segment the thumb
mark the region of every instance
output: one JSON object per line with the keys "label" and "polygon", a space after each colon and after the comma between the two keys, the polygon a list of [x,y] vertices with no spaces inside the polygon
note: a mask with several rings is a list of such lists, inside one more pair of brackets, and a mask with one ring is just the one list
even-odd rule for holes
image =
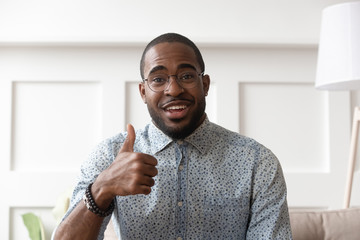
{"label": "thumb", "polygon": [[133,149],[136,136],[134,128],[131,124],[128,124],[127,127],[127,132],[128,134],[120,150],[119,149],[119,153],[126,152],[133,152]]}

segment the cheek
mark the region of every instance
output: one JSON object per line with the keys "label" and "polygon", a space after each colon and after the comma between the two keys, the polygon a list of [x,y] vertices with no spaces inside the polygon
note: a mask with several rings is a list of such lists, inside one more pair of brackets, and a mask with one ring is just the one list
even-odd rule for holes
{"label": "cheek", "polygon": [[204,98],[205,98],[206,94],[207,93],[203,90],[205,89],[200,88],[202,89],[195,89],[197,90],[191,93],[194,98],[197,99],[198,102]]}
{"label": "cheek", "polygon": [[156,101],[156,97],[157,97],[155,93],[148,88],[148,86],[142,85],[142,88],[140,88],[140,92],[142,99],[145,104],[153,104],[154,101]]}
{"label": "cheek", "polygon": [[148,90],[146,93],[146,94],[143,98],[144,103],[153,108],[157,107],[158,105],[158,104],[160,97],[158,96],[152,92],[150,92],[152,93],[148,92],[152,90]]}

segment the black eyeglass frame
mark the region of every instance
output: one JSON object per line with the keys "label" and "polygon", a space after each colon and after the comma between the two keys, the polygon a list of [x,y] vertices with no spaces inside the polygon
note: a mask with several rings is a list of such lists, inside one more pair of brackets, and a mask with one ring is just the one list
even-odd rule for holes
{"label": "black eyeglass frame", "polygon": [[[167,75],[167,85],[165,86],[163,90],[159,90],[157,91],[151,88],[150,84],[149,83],[148,78],[145,78],[141,80],[145,83],[146,81],[147,83],[147,84],[150,89],[151,90],[155,92],[161,92],[166,90],[170,83],[170,77],[174,76],[176,81],[178,85],[184,89],[188,89],[195,88],[196,86],[196,85],[193,87],[188,88],[183,86],[179,81],[178,75],[176,74],[172,74],[174,75]],[[199,73],[195,72],[197,73],[197,77],[204,76],[204,71]]]}

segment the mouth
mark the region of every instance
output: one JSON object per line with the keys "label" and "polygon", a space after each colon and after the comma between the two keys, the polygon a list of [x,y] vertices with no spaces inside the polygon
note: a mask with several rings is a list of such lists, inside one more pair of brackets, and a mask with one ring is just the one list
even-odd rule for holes
{"label": "mouth", "polygon": [[187,108],[187,106],[185,105],[174,105],[176,106],[172,106],[165,108],[165,111],[174,112],[179,112]]}
{"label": "mouth", "polygon": [[170,102],[164,105],[163,108],[164,111],[167,117],[172,120],[176,120],[184,118],[187,114],[190,108],[191,102],[189,101],[185,101],[181,100],[183,101],[176,101]]}

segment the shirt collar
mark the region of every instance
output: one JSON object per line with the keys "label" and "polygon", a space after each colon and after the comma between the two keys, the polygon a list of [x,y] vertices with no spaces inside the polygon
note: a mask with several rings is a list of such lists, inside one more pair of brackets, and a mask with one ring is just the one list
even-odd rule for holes
{"label": "shirt collar", "polygon": [[[206,117],[202,124],[190,135],[183,140],[189,143],[201,152],[201,154],[205,154],[213,144],[213,141],[211,137],[211,123],[207,117]],[[174,141],[174,140],[161,131],[152,121],[149,127],[149,139],[151,147],[151,153],[154,154],[161,151],[168,145]]]}
{"label": "shirt collar", "polygon": [[162,150],[169,144],[174,141],[172,139],[161,131],[153,122],[151,122],[149,128],[149,140],[151,148],[151,154],[153,154],[153,155]]}
{"label": "shirt collar", "polygon": [[205,154],[210,148],[213,144],[214,139],[212,136],[212,130],[211,132],[212,125],[208,118],[206,117],[202,124],[190,135],[183,140],[191,144],[203,154]]}

